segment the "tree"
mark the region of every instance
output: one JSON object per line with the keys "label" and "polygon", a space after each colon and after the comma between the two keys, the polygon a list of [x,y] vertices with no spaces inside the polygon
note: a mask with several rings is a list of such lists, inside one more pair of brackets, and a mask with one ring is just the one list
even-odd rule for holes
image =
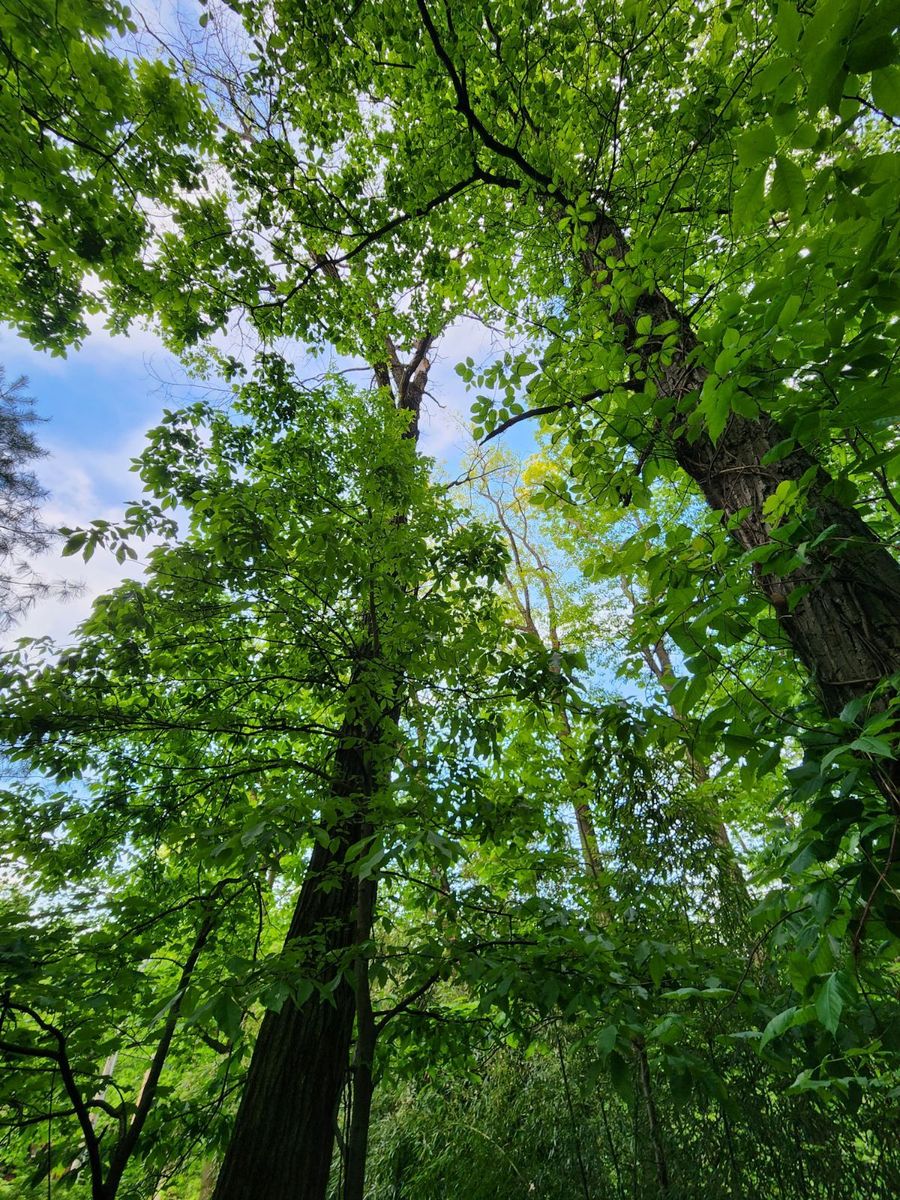
{"label": "tree", "polygon": [[[417,844],[454,796],[414,789],[394,764],[407,742],[405,710],[413,706],[463,746],[480,719],[477,680],[482,669],[502,670],[503,656],[490,633],[494,600],[489,586],[502,560],[489,532],[471,523],[461,528],[449,498],[428,481],[409,432],[413,414],[382,389],[358,396],[343,384],[310,393],[295,383],[281,358],[266,357],[242,392],[243,419],[237,423],[204,408],[171,414],[144,458],[143,473],[156,498],[128,513],[131,531],[161,534],[146,585],[128,584],[99,602],[78,643],[57,665],[24,648],[13,662],[5,732],[14,755],[58,780],[87,776],[94,780],[94,802],[61,795],[15,833],[26,797],[14,806],[6,840],[14,853],[37,859],[36,887],[50,890],[97,870],[95,838],[110,870],[146,888],[161,871],[168,884],[153,905],[199,876],[175,912],[191,911],[232,882],[248,900],[279,880],[282,856],[290,862],[283,886],[303,880],[283,949],[262,972],[254,952],[231,941],[234,981],[204,996],[190,960],[167,1013],[157,1079],[176,1031],[184,1042],[214,1018],[231,1041],[238,1036],[242,1011],[261,1000],[266,1009],[219,1187],[244,1186],[249,1163],[272,1191],[325,1186],[356,1008],[351,979],[370,943],[379,865],[396,838]],[[131,1155],[155,1152],[138,1144],[153,1097],[143,1086],[137,1112],[124,1126],[122,1153],[106,1138],[101,1152],[82,1119],[96,1196],[113,1197]],[[74,1040],[82,1028],[83,1012],[53,1014],[45,970],[26,955],[6,1005]],[[70,551],[117,541],[129,531],[100,525],[70,534]],[[166,961],[179,952],[162,942],[167,926],[147,918],[136,943]],[[83,1057],[95,1041],[81,1044],[70,1090],[88,1110],[93,1075]],[[44,860],[46,833],[65,828],[73,849],[52,872]],[[191,514],[192,534],[181,544],[159,505],[183,504]],[[30,1027],[2,1046],[12,1060],[37,1052]],[[266,1162],[246,1150],[246,1137],[264,1143],[263,1122],[274,1128]],[[23,992],[34,977],[44,989],[43,1016]],[[459,689],[472,707],[461,721],[447,714]],[[203,934],[228,945],[218,919]],[[101,947],[129,945],[122,932]],[[290,433],[280,425],[289,405],[293,415]],[[361,924],[359,895],[367,896],[367,919]],[[112,882],[102,904],[119,903]],[[284,1114],[283,1128],[272,1117],[276,1102]],[[408,378],[424,382],[422,363]],[[95,972],[112,968],[104,955]]]}
{"label": "tree", "polygon": [[50,585],[40,579],[28,562],[29,557],[47,551],[53,539],[53,532],[40,519],[40,505],[47,495],[34,473],[28,470],[28,464],[46,453],[40,446],[31,428],[39,419],[33,411],[33,401],[27,393],[27,379],[21,377],[7,384],[4,371],[0,367],[0,630],[7,631],[37,599],[52,593],[65,597],[72,590],[65,584]]}
{"label": "tree", "polygon": [[[558,279],[572,300],[564,318],[549,326],[552,339],[530,395],[538,405],[562,391],[558,412],[572,413],[607,397],[603,419],[615,438],[611,452],[632,449],[641,465],[670,456],[695,483],[753,563],[785,635],[814,678],[832,715],[898,671],[900,570],[794,431],[801,414],[782,381],[798,370],[811,378],[819,346],[812,331],[799,339],[787,361],[765,320],[774,296],[759,284],[818,231],[803,219],[811,184],[831,199],[818,238],[830,243],[848,216],[835,195],[832,168],[818,168],[801,146],[847,138],[870,196],[868,218],[873,247],[893,202],[880,184],[880,152],[892,126],[873,136],[852,124],[864,102],[851,98],[845,125],[834,126],[849,65],[858,72],[885,65],[869,48],[881,29],[893,31],[887,11],[874,5],[865,16],[833,23],[827,3],[807,28],[798,14],[784,17],[776,33],[783,56],[768,70],[766,33],[724,8],[711,34],[707,16],[665,7],[653,20],[643,8],[529,11],[528,40],[520,38],[521,9],[485,18],[480,9],[454,5],[438,25],[425,0],[419,0],[399,35],[356,15],[363,36],[390,38],[400,60],[414,41],[426,51],[412,72],[377,65],[365,42],[347,51],[356,71],[368,69],[371,90],[400,106],[420,142],[437,136],[436,123],[452,121],[458,159],[473,158],[472,178],[521,197],[532,226],[550,209],[569,238],[578,290]],[[747,183],[761,191],[768,162],[776,164],[763,222],[740,206],[736,217],[751,227],[733,258],[727,292],[707,251],[685,240],[702,228],[712,243],[746,197],[732,189],[733,130],[746,128],[737,164],[753,167]],[[837,320],[850,354],[825,340],[826,377],[840,372],[890,304],[873,285],[871,318],[858,316],[859,293],[841,296]],[[705,46],[679,63],[711,99],[705,112],[688,103],[657,123],[658,97],[672,87],[673,68],[661,45],[686,47],[704,28]],[[780,314],[832,289],[836,265],[813,252],[802,292],[782,294]],[[775,126],[755,133],[770,87],[785,99],[780,125],[788,142],[805,117],[800,149],[780,152]],[[740,280],[751,248],[769,259],[755,274],[758,299],[738,322],[733,278]],[[793,60],[802,72],[824,56],[829,64],[829,82],[810,89],[804,108],[795,100],[798,76],[774,75]],[[707,203],[679,204],[690,163],[708,163]],[[581,42],[583,80],[572,79],[570,50]],[[892,807],[896,805],[895,781],[878,772]],[[796,513],[802,499],[806,512],[792,523],[777,519],[776,511]],[[782,287],[801,287],[797,272],[785,269]],[[806,550],[796,564],[785,547],[802,542]],[[671,296],[697,296],[690,312]],[[779,220],[777,240],[767,231],[770,212]],[[698,338],[697,319],[708,321],[710,332]],[[420,104],[425,79],[431,104]],[[335,19],[324,7],[319,20]]]}
{"label": "tree", "polygon": [[[378,289],[386,271],[427,282],[417,319],[426,328],[441,297],[458,299],[477,278],[495,308],[566,300],[563,317],[547,321],[543,368],[526,392],[537,407],[593,424],[588,405],[600,400],[608,440],[590,438],[599,456],[655,469],[673,458],[729,526],[775,611],[783,634],[815,678],[829,712],[836,715],[897,670],[898,569],[813,452],[865,395],[884,406],[884,385],[872,372],[890,360],[883,312],[890,309],[889,242],[881,233],[893,203],[884,153],[893,128],[875,100],[842,94],[850,70],[890,106],[891,20],[878,3],[836,21],[827,2],[809,22],[788,4],[762,22],[724,7],[713,19],[668,6],[653,17],[640,6],[504,11],[490,16],[461,4],[440,25],[422,0],[387,19],[382,9],[352,9],[356,39],[342,38],[343,6],[315,5],[298,24],[290,5],[276,6],[275,28],[250,4],[241,9],[248,29],[265,47],[243,82],[250,105],[233,102],[239,61],[225,64],[230,113],[215,153],[249,205],[233,226],[225,193],[175,203],[172,217],[182,232],[157,238],[158,287],[150,303],[176,339],[190,340],[225,317],[225,305],[246,306],[262,331],[320,332],[342,345],[347,309],[335,310],[337,269],[369,261],[364,290]],[[278,133],[291,123],[314,156],[344,146],[340,160],[296,189],[297,153]],[[491,230],[490,247],[463,248],[457,214],[478,194],[478,220]],[[786,382],[800,376],[808,392],[830,397],[824,428],[807,435],[806,409]],[[780,330],[807,308],[838,296],[828,331],[801,320],[797,337],[779,339]],[[659,100],[687,75],[709,101],[678,103],[659,121]],[[818,163],[819,145],[833,145],[858,171],[847,202],[838,168]],[[522,222],[534,232],[530,248],[498,291],[497,264],[513,251]],[[868,277],[827,247],[862,243],[872,248]],[[389,154],[376,130],[401,112],[409,136]],[[272,257],[260,262],[247,239],[250,226],[271,240]],[[797,96],[806,71],[823,60],[827,77]],[[448,138],[436,187],[427,148]],[[712,247],[720,237],[732,248],[726,276]],[[700,203],[689,170],[703,163],[706,199]],[[571,76],[571,50],[583,44],[581,83]],[[767,122],[770,95],[783,105],[776,126]],[[369,111],[355,108],[361,92],[373,98]],[[301,89],[295,84],[300,63],[309,69]],[[890,771],[880,782],[894,804]],[[684,50],[676,65],[662,47]]]}
{"label": "tree", "polygon": [[[420,0],[387,16],[380,7],[311,6],[299,22],[290,4],[270,9],[244,5],[240,15],[265,52],[245,61],[241,52],[189,58],[192,73],[208,80],[219,112],[219,139],[203,143],[234,187],[173,204],[174,233],[144,234],[160,286],[142,301],[137,289],[122,313],[156,312],[175,341],[192,341],[236,307],[245,309],[262,332],[324,337],[347,349],[348,312],[388,311],[383,292],[403,279],[423,285],[406,337],[461,300],[526,328],[537,317],[542,368],[523,390],[519,373],[493,375],[524,408],[551,410],[584,448],[574,463],[594,480],[613,474],[626,494],[634,472],[684,471],[726,525],[745,560],[745,579],[764,590],[785,639],[812,674],[829,714],[837,716],[897,671],[898,567],[848,499],[842,476],[882,467],[883,431],[871,426],[889,407],[889,383],[876,375],[890,359],[890,242],[882,232],[895,204],[890,172],[891,106],[891,18],[878,3],[837,19],[827,2],[808,21],[788,3],[761,18],[723,6],[712,18],[670,7],[511,8],[485,17],[480,8],[460,4],[440,19]],[[859,428],[849,464],[829,443],[848,423]],[[893,812],[896,797],[890,769],[872,763]],[[868,246],[867,276],[838,247]],[[408,136],[391,147],[382,135],[401,113]],[[825,61],[827,78],[798,91],[812,67]],[[818,159],[830,145],[858,174]],[[469,245],[466,215],[490,236]],[[867,94],[842,96],[849,71]],[[223,45],[231,27],[216,13],[211,22]],[[479,403],[478,422],[496,425],[489,404]],[[829,307],[829,327],[802,316]],[[578,77],[571,74],[575,46],[583,47]],[[444,146],[437,176],[429,147]],[[692,100],[679,97],[685,77],[693,83]],[[282,135],[295,128],[302,155]],[[272,249],[257,255],[250,232]],[[674,98],[661,120],[660,96]],[[702,165],[703,197],[692,171]],[[343,38],[346,19],[359,36]]]}
{"label": "tree", "polygon": [[[298,1005],[292,1001],[264,1017],[233,1134],[213,1195],[218,1198],[237,1197],[260,1185],[271,1197],[324,1194],[330,1169],[337,1107],[344,1084],[354,1019],[366,981],[356,977],[357,1002],[342,959],[348,949],[358,961],[372,933],[377,886],[369,871],[360,871],[360,855],[370,854],[380,831],[375,812],[390,782],[408,685],[402,676],[409,649],[407,631],[417,627],[406,619],[404,595],[414,604],[421,583],[391,543],[390,531],[402,538],[409,528],[409,482],[403,476],[411,471],[431,338],[421,338],[408,365],[396,357],[390,364],[395,379],[399,440],[395,437],[379,448],[380,470],[388,476],[393,494],[375,508],[388,540],[379,578],[355,589],[356,612],[348,617],[358,631],[347,664],[346,708],[337,735],[321,833],[315,843],[285,944],[288,951],[318,939],[320,961],[329,964],[321,981],[326,992]],[[387,466],[397,456],[396,471]],[[393,597],[387,605],[382,589]],[[373,485],[363,482],[363,494]]]}
{"label": "tree", "polygon": [[[720,1036],[757,1041],[762,1101],[774,1087],[849,1098],[893,1087],[896,1063],[884,1039],[896,1006],[884,958],[895,943],[900,569],[886,544],[896,528],[896,446],[888,427],[895,353],[896,53],[894,16],[881,3],[688,7],[644,3],[375,3],[247,3],[210,6],[197,37],[133,64],[101,39],[122,11],[100,10],[85,52],[76,47],[77,2],[30,46],[34,12],[8,19],[7,60],[26,82],[5,137],[32,193],[14,198],[7,308],[34,338],[61,348],[83,333],[80,314],[102,301],[117,324],[148,317],[192,364],[239,384],[241,421],[220,425],[204,412],[170,419],[143,470],[160,506],[189,505],[196,524],[186,546],[159,552],[151,590],[128,589],[100,606],[80,651],[58,669],[24,675],[8,732],[25,761],[60,778],[94,764],[84,731],[109,733],[103,779],[131,772],[132,741],[161,736],[182,772],[196,761],[215,780],[225,750],[269,777],[265,812],[285,790],[300,808],[223,838],[248,875],[241,839],[281,838],[300,890],[285,944],[264,986],[245,989],[266,1010],[216,1195],[325,1196],[336,1112],[350,1060],[358,1088],[344,1190],[360,1196],[377,1054],[378,953],[388,960],[390,931],[376,934],[385,839],[397,829],[398,854],[441,899],[409,911],[451,914],[461,892],[482,924],[460,949],[424,935],[421,968],[390,978],[391,990],[459,987],[442,1005],[528,1039],[542,1022],[578,1013],[613,1082],[642,1091],[659,1193],[672,1183],[660,1087],[703,1086],[729,1122],[715,1004],[745,1026]],[[459,373],[479,390],[473,410],[479,438],[540,416],[551,439],[565,439],[566,487],[534,489],[535,508],[578,501],[617,569],[642,564],[634,627],[664,681],[670,674],[657,649],[670,635],[685,661],[665,711],[589,700],[582,760],[563,727],[579,698],[561,645],[538,646],[529,625],[507,646],[493,592],[503,568],[495,539],[451,516],[413,447],[433,338],[463,313],[493,324],[519,344]],[[690,816],[697,772],[668,746],[689,728],[701,756],[780,791],[774,817],[751,803],[766,840],[756,886],[766,888],[750,962],[737,962],[735,940],[697,899],[707,870]],[[589,779],[606,802],[619,888],[607,934],[588,927],[560,861],[572,848],[542,797],[545,732],[563,728],[562,802],[582,806]],[[363,359],[377,382],[370,405],[342,386],[306,397],[291,378],[289,356],[307,343]],[[646,513],[673,482],[691,498],[686,516],[609,540],[613,508]],[[244,364],[203,339],[235,319],[252,329],[264,351],[250,380]],[[152,505],[135,508],[120,531],[98,526],[72,534],[70,551],[127,538],[166,521]],[[423,820],[434,840],[470,837],[476,847],[439,868],[417,834]],[[100,240],[85,249],[84,175],[96,182]],[[166,221],[145,220],[126,199],[130,192],[163,205]],[[200,813],[189,805],[188,844],[202,845]],[[465,798],[454,811],[440,796],[450,780]],[[400,1029],[417,1015],[392,993]],[[315,784],[294,792],[285,761]],[[36,172],[27,163],[34,132],[43,158]],[[96,818],[118,815],[111,789]],[[756,977],[767,946],[774,979]],[[92,103],[96,75],[110,104]],[[211,466],[197,426],[213,437]]]}
{"label": "tree", "polygon": [[137,30],[126,6],[117,0],[29,0],[5,7],[0,15],[0,104],[2,108],[3,171],[0,175],[0,211],[3,215],[0,256],[4,316],[36,344],[59,354],[86,335],[85,317],[104,308],[97,285],[114,285],[118,303],[105,312],[134,310],[132,297],[146,297],[156,291],[156,281],[140,261],[140,250],[152,226],[151,204],[200,186],[197,158],[187,143],[201,141],[209,122],[196,89],[180,84],[164,63],[143,58],[134,61],[104,40]]}

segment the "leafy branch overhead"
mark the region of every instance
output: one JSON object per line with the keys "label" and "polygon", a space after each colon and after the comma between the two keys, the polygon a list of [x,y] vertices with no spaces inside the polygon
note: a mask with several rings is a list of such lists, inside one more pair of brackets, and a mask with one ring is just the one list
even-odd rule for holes
{"label": "leafy branch overhead", "polygon": [[[884,1198],[898,1192],[900,853],[900,593],[897,417],[900,39],[895,7],[880,0],[729,0],[677,5],[647,0],[222,0],[130,12],[115,0],[32,0],[0,9],[0,316],[39,349],[65,356],[101,320],[114,333],[148,325],[206,397],[166,410],[134,465],[143,493],[120,516],[62,529],[61,557],[93,564],[112,554],[129,577],[101,596],[65,647],[23,638],[3,656],[4,781],[0,876],[0,1198],[239,1200],[491,1200],[498,1196]],[[9,622],[49,589],[12,559],[48,550],[29,405],[13,383],[0,413],[5,563],[0,596]],[[424,453],[434,406],[470,411],[445,468]]]}

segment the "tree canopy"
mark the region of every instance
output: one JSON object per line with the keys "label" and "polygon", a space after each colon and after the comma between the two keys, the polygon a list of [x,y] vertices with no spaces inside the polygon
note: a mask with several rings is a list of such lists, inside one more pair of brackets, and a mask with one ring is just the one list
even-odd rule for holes
{"label": "tree canopy", "polygon": [[[0,9],[1,316],[41,348],[64,355],[99,312],[112,330],[149,323],[197,380],[216,381],[227,398],[168,410],[137,463],[145,494],[121,518],[65,531],[65,555],[146,556],[146,571],[100,598],[68,647],[22,640],[4,656],[0,1020],[0,1194],[228,1200],[462,1200],[481,1196],[888,1198],[900,1188],[898,1054],[900,594],[896,354],[900,51],[895,8],[878,0],[718,1],[212,0],[155,25],[115,3],[30,1]],[[434,364],[444,337],[488,326],[495,348],[455,366],[471,397],[470,449],[449,477],[421,451],[421,416],[440,396]],[[521,459],[504,444],[522,426],[537,439]],[[332,368],[304,379],[306,357],[328,350]]]}

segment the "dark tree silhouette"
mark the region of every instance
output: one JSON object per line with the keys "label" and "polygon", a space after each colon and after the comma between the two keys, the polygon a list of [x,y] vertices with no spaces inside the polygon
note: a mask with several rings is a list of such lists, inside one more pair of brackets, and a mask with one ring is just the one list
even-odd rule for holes
{"label": "dark tree silhouette", "polygon": [[34,435],[33,428],[40,420],[34,410],[34,400],[27,392],[28,382],[23,375],[7,383],[5,370],[0,366],[0,632],[8,630],[37,599],[50,594],[65,595],[72,589],[64,583],[49,583],[36,574],[30,559],[48,549],[56,534],[41,521],[41,505],[47,494],[29,465],[46,454]]}

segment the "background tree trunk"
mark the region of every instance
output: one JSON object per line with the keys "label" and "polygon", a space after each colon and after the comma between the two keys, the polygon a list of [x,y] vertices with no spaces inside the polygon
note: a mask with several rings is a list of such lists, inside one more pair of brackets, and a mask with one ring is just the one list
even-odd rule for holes
{"label": "background tree trunk", "polygon": [[[354,963],[354,982],[356,1006],[356,1039],[352,1069],[352,1097],[349,1131],[347,1135],[346,1161],[343,1200],[363,1200],[372,1102],[374,1091],[374,1058],[377,1034],[371,999],[368,955],[359,952]],[[359,894],[357,928],[358,943],[362,945],[368,939],[374,917],[377,885],[373,878],[359,880]]]}

